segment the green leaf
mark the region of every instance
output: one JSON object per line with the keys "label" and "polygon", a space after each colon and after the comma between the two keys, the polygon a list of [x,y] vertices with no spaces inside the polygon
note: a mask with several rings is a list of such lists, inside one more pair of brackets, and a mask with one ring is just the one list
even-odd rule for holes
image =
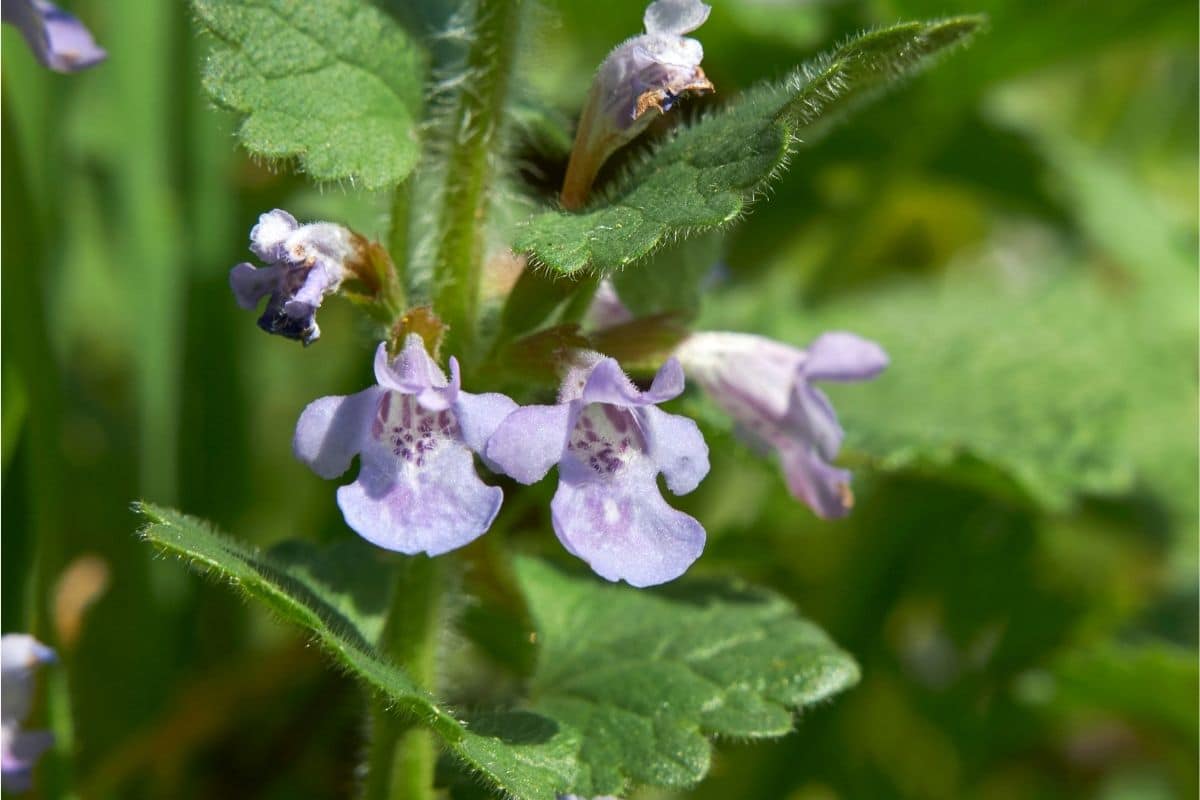
{"label": "green leaf", "polygon": [[1085,709],[1111,713],[1140,724],[1163,729],[1178,740],[1190,742],[1189,751],[1194,751],[1197,738],[1194,709],[1200,696],[1200,679],[1194,652],[1174,644],[1153,642],[1134,645],[1108,643],[1068,654],[1058,660],[1053,669],[1058,704],[1068,709]]}
{"label": "green leaf", "polygon": [[624,793],[631,784],[683,787],[699,782],[710,768],[711,736],[750,738],[783,736],[793,728],[793,711],[820,702],[856,683],[859,675],[856,663],[781,597],[740,584],[674,584],[652,592],[605,584],[592,578],[571,578],[536,560],[520,559],[515,570],[537,628],[538,663],[531,687],[535,709],[571,726],[582,735],[579,776],[572,791],[583,796]]}
{"label": "green leaf", "polygon": [[545,717],[523,710],[470,717],[470,727],[373,648],[381,621],[378,592],[358,585],[385,578],[386,566],[371,558],[356,568],[346,557],[350,551],[339,549],[328,563],[308,546],[286,544],[265,555],[214,531],[206,522],[142,502],[137,508],[147,522],[140,535],[160,550],[182,558],[267,605],[283,618],[307,629],[340,666],[392,702],[396,710],[419,719],[438,735],[446,749],[493,787],[520,798],[551,800],[571,782],[575,770],[574,757],[578,744],[573,734]]}
{"label": "green leaf", "polygon": [[723,247],[721,232],[712,231],[661,249],[653,255],[652,269],[622,270],[612,276],[613,285],[622,301],[635,315],[645,315],[665,311],[680,311],[692,313],[700,306],[704,283],[720,260]]}
{"label": "green leaf", "polygon": [[[1131,427],[1137,431],[1128,445],[1140,477],[1166,501],[1178,532],[1178,574],[1183,585],[1193,584],[1197,559],[1195,529],[1197,510],[1196,482],[1200,474],[1194,444],[1199,433],[1195,411],[1198,399],[1195,371],[1197,334],[1195,221],[1187,210],[1176,210],[1136,178],[1129,165],[1112,155],[1123,150],[1125,161],[1136,161],[1140,154],[1127,152],[1127,142],[1099,145],[1079,140],[1062,130],[1066,125],[1055,118],[1063,104],[1055,92],[1050,100],[1035,94],[1040,82],[1025,86],[1016,84],[990,98],[990,115],[1028,136],[1044,156],[1053,178],[1053,185],[1074,216],[1077,226],[1095,248],[1107,255],[1103,269],[1121,268],[1127,286],[1120,327],[1133,332],[1120,340],[1118,352],[1131,355],[1128,367],[1139,379],[1128,382],[1128,393],[1136,392],[1138,400],[1130,405]],[[1140,342],[1143,356],[1130,352],[1129,342]],[[1144,353],[1154,353],[1151,369]]]}
{"label": "green leaf", "polygon": [[529,253],[534,261],[566,274],[582,269],[606,271],[626,266],[649,254],[664,241],[728,224],[746,212],[750,203],[785,166],[797,142],[815,137],[831,122],[888,85],[929,65],[935,56],[965,42],[983,25],[980,17],[958,17],[940,21],[907,23],[862,34],[810,65],[799,68],[783,82],[754,89],[726,109],[683,131],[642,159],[608,190],[604,199],[580,214],[549,210],[532,218],[514,246]]}
{"label": "green leaf", "polygon": [[237,135],[251,154],[270,159],[298,158],[300,168],[316,181],[352,181],[370,190],[397,184],[409,174],[419,157],[417,126],[422,99],[423,55],[394,20],[364,0],[330,0],[318,4],[284,0],[193,0],[198,22],[218,39],[205,68],[204,85],[215,102],[244,116]]}
{"label": "green leaf", "polygon": [[383,552],[356,538],[345,540],[323,547],[301,540],[286,540],[271,547],[266,556],[303,583],[322,587],[322,598],[355,630],[359,631],[371,646],[378,645],[390,603],[390,592],[394,577],[394,566],[383,557]]}

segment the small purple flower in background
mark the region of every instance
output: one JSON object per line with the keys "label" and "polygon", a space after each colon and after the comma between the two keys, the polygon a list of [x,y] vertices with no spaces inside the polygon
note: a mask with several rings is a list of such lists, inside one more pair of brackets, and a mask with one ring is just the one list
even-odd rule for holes
{"label": "small purple flower in background", "polygon": [[620,298],[610,278],[604,278],[600,282],[588,308],[581,322],[582,327],[586,330],[600,330],[625,324],[635,319],[633,314]]}
{"label": "small purple flower in background", "polygon": [[33,769],[38,757],[53,745],[53,735],[47,731],[22,731],[21,726],[31,710],[34,695],[36,672],[41,665],[56,662],[55,652],[27,634],[5,634],[0,639],[0,716],[2,720],[2,746],[0,754],[2,761],[2,789],[7,792],[21,792],[31,787]]}
{"label": "small purple flower in background", "polygon": [[690,377],[697,381],[706,393],[738,423],[741,433],[760,449],[774,448],[779,455],[790,492],[825,519],[846,516],[854,500],[849,488],[850,472],[831,466],[841,446],[843,431],[826,395],[812,385],[812,381],[855,381],[871,379],[888,365],[888,357],[878,344],[849,333],[833,332],[821,335],[804,351],[760,336],[737,333],[694,333],[675,352]]}
{"label": "small purple flower in background", "polygon": [[687,93],[713,91],[713,86],[700,67],[704,50],[699,41],[683,36],[703,25],[712,8],[698,0],[656,0],[647,9],[644,16],[645,33],[631,38],[616,47],[598,69],[582,114],[562,193],[562,202],[569,210],[583,206],[592,182],[605,160],[616,150],[642,132],[656,114],[668,111],[679,96]]}
{"label": "small purple flower in background", "polygon": [[302,225],[288,212],[277,209],[261,215],[251,232],[251,251],[269,266],[256,268],[249,263],[241,263],[230,271],[230,284],[239,306],[253,311],[264,296],[269,298],[258,324],[265,331],[310,344],[319,338],[320,330],[314,317],[325,296],[336,292],[345,278],[352,273],[351,262],[362,258],[365,241],[348,229],[339,225],[323,222]]}
{"label": "small purple flower in background", "polygon": [[78,19],[45,0],[0,0],[0,16],[3,22],[11,24],[18,28],[39,62],[49,69],[63,73],[76,72],[98,64],[107,57],[106,51],[97,46],[90,32]]}
{"label": "small purple flower in background", "polygon": [[334,479],[346,471],[355,455],[362,457],[357,480],[338,489],[337,498],[347,524],[365,539],[383,548],[409,554],[439,555],[469,543],[490,528],[502,502],[502,490],[482,483],[476,472],[472,453],[482,453],[488,439],[503,418],[517,407],[511,399],[501,394],[472,394],[461,391],[457,360],[450,358],[450,380],[427,353],[420,337],[410,334],[400,355],[389,362],[385,344],[380,345],[374,362],[377,385],[351,396],[327,396],[308,405],[298,422],[293,443],[294,454],[323,478]]}
{"label": "small purple flower in background", "polygon": [[648,391],[640,393],[614,360],[591,352],[566,376],[558,404],[521,407],[504,420],[488,442],[487,456],[501,470],[524,484],[536,483],[557,463],[560,482],[551,506],[553,527],[564,547],[609,581],[624,580],[638,588],[663,583],[679,577],[703,551],[705,531],[697,520],[667,505],[655,480],[661,471],[669,489],[677,495],[693,491],[709,470],[708,449],[694,421],[664,412],[654,406],[681,394],[685,382],[679,363],[672,359],[662,366]]}

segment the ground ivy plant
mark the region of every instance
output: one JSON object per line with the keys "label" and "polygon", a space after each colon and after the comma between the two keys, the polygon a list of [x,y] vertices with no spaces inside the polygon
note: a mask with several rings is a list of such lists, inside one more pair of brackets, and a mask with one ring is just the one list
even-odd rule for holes
{"label": "ground ivy plant", "polygon": [[[703,25],[713,9],[697,0],[655,0],[578,93],[577,126],[558,193],[523,184],[515,162],[530,130],[555,128],[521,74],[540,18],[525,0],[467,0],[446,32],[412,29],[370,0],[194,0],[195,21],[211,40],[204,80],[212,100],[237,115],[239,141],[253,157],[350,190],[392,190],[390,235],[376,243],[335,220],[300,220],[284,209],[263,209],[249,234],[252,259],[230,270],[231,301],[256,315],[263,331],[319,348],[318,308],[333,294],[355,303],[375,335],[361,355],[375,376],[356,393],[315,398],[296,421],[293,468],[325,477],[348,530],[343,540],[321,548],[298,539],[261,551],[178,511],[142,504],[144,541],[226,583],[302,629],[366,690],[369,739],[360,776],[364,798],[432,798],[436,790],[530,798],[623,796],[638,786],[687,787],[706,777],[715,738],[776,738],[792,731],[799,713],[855,685],[856,661],[783,598],[704,568],[705,522],[675,507],[707,477],[710,454],[701,425],[671,410],[671,401],[692,388],[733,421],[745,440],[779,464],[788,491],[822,519],[852,511],[851,474],[836,462],[844,434],[820,383],[868,381],[888,366],[887,345],[843,330],[828,330],[803,347],[742,331],[693,331],[673,298],[698,296],[712,262],[703,234],[736,223],[810,141],[863,102],[969,40],[982,24],[976,16],[907,23],[861,33],[781,79],[738,94],[725,92],[704,73]],[[518,677],[494,689],[494,708],[455,705],[439,647],[453,625],[475,645],[472,658],[505,664]],[[565,551],[549,563],[500,538],[513,528],[553,531]],[[708,110],[684,124],[673,109],[716,91]],[[656,250],[691,237],[702,246]],[[553,493],[536,487],[554,471]]]}

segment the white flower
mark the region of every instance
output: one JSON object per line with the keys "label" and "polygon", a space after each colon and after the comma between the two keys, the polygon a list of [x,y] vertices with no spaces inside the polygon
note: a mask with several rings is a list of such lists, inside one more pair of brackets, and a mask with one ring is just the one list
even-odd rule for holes
{"label": "white flower", "polygon": [[613,50],[597,71],[580,123],[568,168],[561,199],[566,208],[577,208],[583,205],[592,182],[602,165],[614,151],[640,134],[655,116],[670,109],[677,98],[686,93],[712,91],[713,87],[700,67],[704,51],[699,41],[684,36],[704,23],[712,8],[698,0],[656,0],[647,9],[644,16],[645,33],[628,39]]}

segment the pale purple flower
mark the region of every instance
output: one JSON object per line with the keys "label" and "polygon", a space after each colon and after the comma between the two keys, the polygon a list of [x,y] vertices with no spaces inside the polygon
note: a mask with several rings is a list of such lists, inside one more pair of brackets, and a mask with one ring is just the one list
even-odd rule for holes
{"label": "pale purple flower", "polygon": [[37,59],[42,65],[57,72],[68,73],[79,71],[98,64],[107,57],[106,51],[99,47],[88,30],[78,19],[45,0],[0,0],[0,16],[3,22],[11,24],[18,28]]}
{"label": "pale purple flower", "polygon": [[53,735],[47,731],[24,731],[21,727],[31,710],[34,696],[36,672],[42,665],[56,662],[55,652],[27,634],[5,634],[0,639],[0,737],[0,777],[0,786],[7,792],[25,791],[31,787],[33,769],[38,758],[53,745]]}
{"label": "pale purple flower", "polygon": [[502,471],[526,485],[538,481],[556,464],[559,469],[559,485],[551,505],[553,528],[566,549],[589,564],[603,578],[642,587],[676,579],[701,555],[706,535],[699,521],[667,505],[655,480],[661,472],[673,494],[692,492],[709,470],[708,449],[694,421],[664,412],[655,406],[682,393],[684,383],[682,368],[674,358],[665,363],[646,392],[639,392],[613,359],[589,353],[563,382],[559,404],[521,407],[505,419],[488,442],[487,456]]}
{"label": "pale purple flower", "polygon": [[265,331],[310,344],[321,335],[314,316],[325,296],[336,292],[351,270],[350,262],[362,257],[363,240],[347,228],[332,223],[320,222],[302,225],[288,212],[277,209],[261,215],[250,236],[250,250],[268,265],[257,269],[250,263],[237,264],[231,271],[229,280],[237,302],[244,309],[253,311],[264,296],[269,298],[258,324]]}
{"label": "pale purple flower", "polygon": [[586,330],[601,330],[631,322],[634,318],[633,314],[620,298],[610,278],[603,278],[599,284],[588,308],[581,322],[582,327]]}
{"label": "pale purple flower", "polygon": [[347,524],[365,539],[381,547],[409,554],[439,555],[469,543],[489,529],[501,505],[502,491],[479,480],[472,453],[482,453],[489,436],[517,404],[501,394],[472,394],[461,391],[458,362],[450,358],[450,380],[427,353],[420,336],[410,334],[400,355],[390,361],[384,344],[379,345],[374,362],[377,385],[353,395],[324,397],[308,405],[298,421],[293,442],[293,453],[323,478],[332,479],[344,474],[356,454],[361,458],[357,480],[338,489],[337,500]]}
{"label": "pale purple flower", "polygon": [[687,93],[711,91],[713,87],[702,70],[703,48],[699,41],[683,36],[703,25],[712,8],[698,0],[656,0],[647,9],[644,16],[645,33],[631,38],[617,46],[599,67],[582,114],[563,189],[562,202],[569,208],[580,208],[601,165],[617,149],[640,134],[656,115],[668,111],[680,96]]}
{"label": "pale purple flower", "polygon": [[815,381],[858,381],[873,378],[888,365],[887,355],[878,344],[849,333],[833,332],[822,334],[805,351],[757,335],[709,332],[693,334],[675,351],[686,371],[722,409],[736,421],[742,434],[761,449],[773,448],[778,453],[790,492],[825,519],[846,516],[853,502],[849,471],[832,466],[843,439],[843,432],[827,396],[811,383]]}

